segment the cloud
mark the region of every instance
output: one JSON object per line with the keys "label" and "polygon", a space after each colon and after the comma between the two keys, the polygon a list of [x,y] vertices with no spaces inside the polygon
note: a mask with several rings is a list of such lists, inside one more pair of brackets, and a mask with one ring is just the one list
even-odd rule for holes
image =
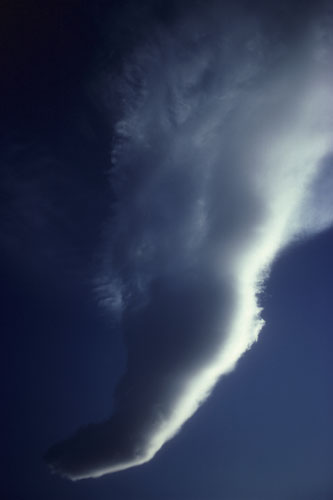
{"label": "cloud", "polygon": [[211,10],[197,11],[190,17],[183,14],[168,27],[157,27],[126,61],[119,91],[124,105],[122,119],[117,123],[113,148],[111,179],[116,202],[105,243],[103,270],[98,281],[100,299],[118,320],[124,335],[128,354],[128,367],[115,393],[116,409],[109,421],[84,427],[72,437],[50,448],[45,458],[53,470],[72,479],[95,477],[141,464],[150,460],[166,441],[174,436],[208,396],[219,378],[233,369],[241,356],[255,342],[264,323],[258,298],[273,262],[284,247],[301,235],[311,234],[332,224],[333,212],[327,182],[332,183],[331,150],[333,98],[331,93],[332,71],[329,65],[332,49],[325,15],[308,24],[306,18],[290,20],[274,11],[261,17],[240,11],[225,13],[215,5]]}

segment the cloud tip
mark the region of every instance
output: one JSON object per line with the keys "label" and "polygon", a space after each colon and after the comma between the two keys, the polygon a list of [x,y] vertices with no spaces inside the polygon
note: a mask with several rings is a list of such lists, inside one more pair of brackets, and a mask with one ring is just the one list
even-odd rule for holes
{"label": "cloud tip", "polygon": [[50,447],[42,457],[50,472],[74,481],[89,478],[96,478],[142,464],[148,461],[152,458],[146,448],[146,442],[136,439],[132,436],[131,429],[122,428],[124,419],[115,414],[110,420],[96,424],[91,424],[78,430],[73,436]]}
{"label": "cloud tip", "polygon": [[47,450],[43,456],[43,460],[45,464],[51,473],[58,475],[64,478],[67,478],[73,480],[77,479],[73,473],[72,475],[71,469],[67,460],[66,459],[66,454],[62,450],[60,444],[56,444],[51,447]]}

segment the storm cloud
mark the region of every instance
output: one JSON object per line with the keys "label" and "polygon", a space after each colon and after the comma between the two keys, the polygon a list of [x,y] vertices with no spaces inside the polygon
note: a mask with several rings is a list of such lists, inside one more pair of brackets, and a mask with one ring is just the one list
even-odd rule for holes
{"label": "storm cloud", "polygon": [[219,378],[232,370],[243,353],[252,346],[264,324],[260,303],[260,295],[272,264],[281,251],[295,240],[325,229],[332,223],[332,151],[333,113],[330,20],[325,11],[300,18],[292,11],[271,8],[261,15],[241,7],[225,9],[215,2],[210,8],[201,6],[181,12],[166,26],[155,22],[154,27],[126,59],[115,91],[122,104],[122,116],[116,125],[112,149],[111,190],[115,201],[104,244],[102,271],[97,280],[99,298],[123,333],[127,350],[127,370],[116,389],[114,413],[108,421],[83,428],[70,438],[50,448],[45,459],[53,470],[72,479],[95,477],[141,464],[150,460],[167,440],[174,436],[208,396]]}

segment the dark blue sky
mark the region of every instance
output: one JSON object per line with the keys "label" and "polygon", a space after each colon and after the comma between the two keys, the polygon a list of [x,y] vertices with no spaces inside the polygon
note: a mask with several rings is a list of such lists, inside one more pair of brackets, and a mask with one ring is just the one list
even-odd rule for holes
{"label": "dark blue sky", "polygon": [[98,305],[93,285],[94,276],[99,272],[101,244],[113,202],[108,175],[112,140],[112,126],[118,118],[119,104],[108,89],[108,79],[116,75],[123,60],[154,22],[172,23],[174,9],[165,6],[150,8],[149,3],[117,2],[49,2],[4,2],[1,11],[3,74],[2,87],[0,203],[2,216],[0,239],[1,263],[1,307],[3,406],[3,477],[1,482],[2,498],[10,500],[54,500],[59,499],[110,500],[333,500],[333,401],[331,396],[333,379],[332,297],[333,283],[333,234],[331,230],[286,250],[274,265],[262,299],[266,324],[257,342],[240,361],[235,371],[221,379],[208,400],[186,424],[178,436],[166,444],[152,461],[144,465],[98,479],[74,482],[51,475],[43,461],[43,455],[50,445],[66,437],[81,426],[107,418],[113,407],[113,390],[125,367],[126,356],[121,334],[104,309]]}

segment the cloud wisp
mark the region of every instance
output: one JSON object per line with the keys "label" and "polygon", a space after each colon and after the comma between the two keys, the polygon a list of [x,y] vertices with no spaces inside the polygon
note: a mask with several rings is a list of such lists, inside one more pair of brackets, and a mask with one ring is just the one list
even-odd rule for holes
{"label": "cloud wisp", "polygon": [[189,18],[183,15],[169,28],[156,28],[147,41],[136,49],[125,65],[120,87],[124,113],[116,128],[112,160],[112,188],[117,199],[106,242],[103,271],[99,284],[99,295],[117,320],[123,332],[128,354],[128,366],[115,394],[116,410],[108,421],[83,428],[72,437],[52,447],[45,458],[53,470],[75,480],[119,471],[149,461],[167,440],[173,437],[207,397],[220,377],[233,369],[241,356],[256,341],[264,323],[258,298],[273,262],[282,249],[300,235],[312,234],[329,226],[333,218],[333,209],[327,185],[333,183],[330,158],[333,127],[332,71],[329,64],[332,48],[325,23],[320,19],[293,35],[271,29],[267,13],[262,20],[240,12],[224,21],[217,7],[208,12],[198,12]]}

